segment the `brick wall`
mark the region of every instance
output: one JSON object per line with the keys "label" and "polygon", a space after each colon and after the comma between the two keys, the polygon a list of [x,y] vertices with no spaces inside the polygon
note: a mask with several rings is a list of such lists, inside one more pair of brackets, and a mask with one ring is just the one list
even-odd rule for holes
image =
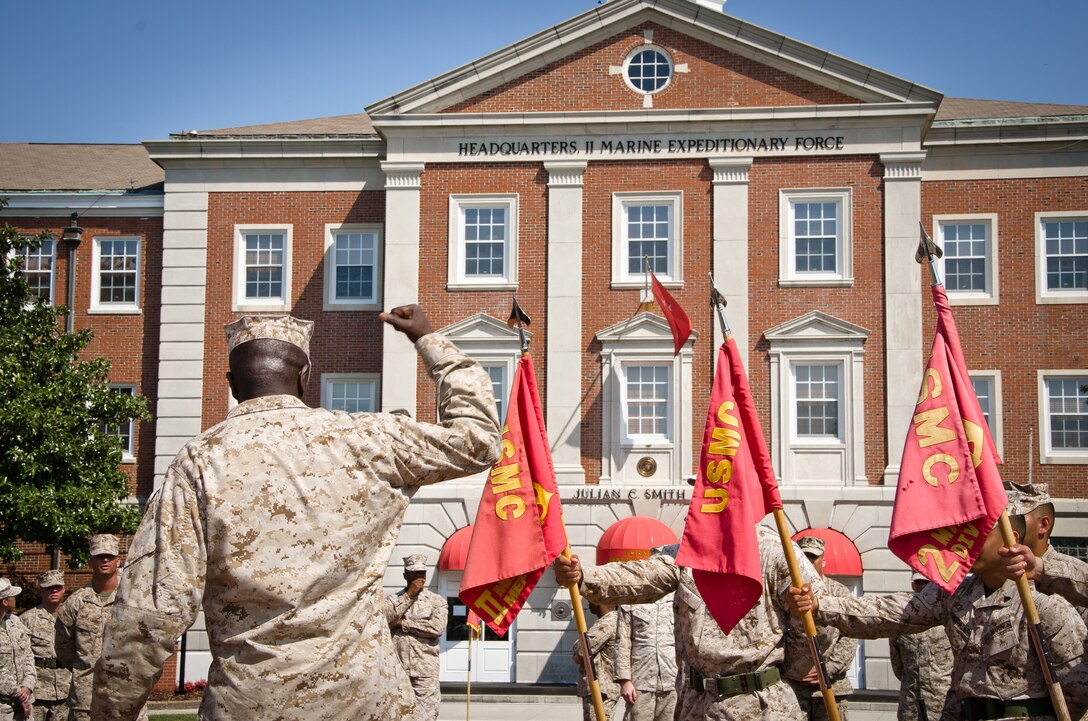
{"label": "brick wall", "polygon": [[668,87],[652,96],[655,109],[751,107],[857,103],[856,99],[791,75],[654,23],[643,23],[628,30],[449,108],[444,112],[508,112],[620,110],[642,109],[644,96],[630,89],[621,74],[609,74],[610,66],[622,66],[630,51],[644,44],[643,30],[653,30],[653,43],[670,51],[675,65],[688,64],[689,73],[675,73]]}
{"label": "brick wall", "polygon": [[[1088,492],[1088,476],[1083,465],[1040,464],[1037,369],[1088,369],[1088,337],[1084,304],[1035,304],[1035,213],[1050,211],[1085,212],[1088,208],[1088,177],[924,182],[922,193],[922,222],[931,233],[933,216],[946,214],[997,213],[998,233],[999,304],[986,306],[952,306],[963,344],[966,363],[970,369],[1001,371],[1003,398],[1003,478],[1024,483],[1028,478],[1029,436],[1033,432],[1033,481],[1051,483],[1051,492],[1058,496],[1084,498]],[[927,350],[934,331],[934,315],[929,302],[929,272],[923,272],[925,306],[923,335]]]}

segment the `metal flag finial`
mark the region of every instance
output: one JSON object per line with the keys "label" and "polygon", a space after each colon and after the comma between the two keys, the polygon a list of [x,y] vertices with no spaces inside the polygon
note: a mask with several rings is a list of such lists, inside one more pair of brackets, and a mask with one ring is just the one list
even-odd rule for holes
{"label": "metal flag finial", "polygon": [[530,325],[531,321],[529,316],[520,306],[515,296],[512,300],[512,307],[507,322],[508,327],[512,328],[516,326],[519,332],[522,354],[528,354],[528,342],[525,335],[524,326]]}
{"label": "metal flag finial", "polygon": [[710,305],[715,308],[718,316],[722,331],[723,339],[727,340],[731,335],[731,329],[726,319],[725,312],[727,301],[723,295],[716,287],[712,272],[707,272],[710,279],[711,286]]}
{"label": "metal flag finial", "polygon": [[919,221],[920,234],[919,245],[915,255],[915,259],[920,265],[927,257],[933,280],[933,285],[943,285],[935,261],[943,256],[943,251],[929,236],[923,224]]}

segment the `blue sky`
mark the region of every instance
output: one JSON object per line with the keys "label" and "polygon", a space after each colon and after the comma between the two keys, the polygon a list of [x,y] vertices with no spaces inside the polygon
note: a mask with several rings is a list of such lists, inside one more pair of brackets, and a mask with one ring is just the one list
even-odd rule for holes
{"label": "blue sky", "polygon": [[[6,106],[0,116],[0,142],[137,142],[184,130],[218,128],[361,112],[367,105],[596,6],[598,0],[463,0],[454,3],[435,0],[312,0],[306,3],[271,0],[190,0],[184,3],[149,0],[51,0],[43,2],[6,3],[2,11],[5,61],[1,87]],[[1083,31],[1088,22],[1088,3],[1083,0],[824,0],[727,0],[726,13],[943,92],[947,96],[1088,105],[1088,90]]]}

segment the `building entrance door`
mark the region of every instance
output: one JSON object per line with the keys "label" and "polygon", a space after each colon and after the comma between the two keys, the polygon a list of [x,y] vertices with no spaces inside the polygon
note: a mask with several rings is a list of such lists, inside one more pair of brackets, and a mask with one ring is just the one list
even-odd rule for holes
{"label": "building entrance door", "polygon": [[498,636],[489,628],[483,627],[482,638],[472,641],[470,657],[469,628],[466,623],[467,607],[457,596],[461,578],[461,572],[440,572],[439,583],[439,593],[445,597],[449,605],[449,618],[446,631],[440,639],[440,681],[466,683],[471,667],[471,681],[476,682],[514,682],[514,639],[516,631],[516,622],[503,637]]}

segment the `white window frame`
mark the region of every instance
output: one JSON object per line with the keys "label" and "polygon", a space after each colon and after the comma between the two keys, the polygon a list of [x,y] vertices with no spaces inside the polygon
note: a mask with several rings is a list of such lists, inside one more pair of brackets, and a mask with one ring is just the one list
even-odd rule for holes
{"label": "white window frame", "polygon": [[[632,357],[622,358],[618,366],[619,374],[621,448],[675,448],[675,414],[677,385],[674,381],[675,368],[671,359],[654,356]],[[633,367],[665,367],[667,372],[666,385],[668,391],[665,407],[665,433],[640,434],[632,435],[629,431],[629,399],[628,394],[629,370]]]}
{"label": "white window frame", "polygon": [[372,386],[374,403],[372,408],[360,412],[376,412],[381,409],[380,398],[381,387],[380,380],[380,374],[376,373],[322,373],[321,378],[321,407],[332,410],[331,401],[331,387],[333,383],[350,383],[367,384]]}
{"label": "white window frame", "polygon": [[[55,295],[56,275],[57,252],[59,240],[55,238],[47,238],[46,241],[52,244],[52,250],[50,256],[49,291],[47,301],[50,305],[54,304]],[[24,264],[28,257],[26,252],[28,244],[24,243],[23,245],[12,250],[12,254],[16,257],[22,259]],[[33,238],[22,235],[20,237],[25,241],[33,240]],[[28,273],[25,268],[21,268],[25,277],[28,277]]]}
{"label": "white window frame", "polygon": [[[986,228],[985,291],[967,291],[946,289],[950,305],[995,305],[999,303],[999,232],[998,215],[994,213],[980,213],[978,214],[946,214],[933,216],[933,237],[941,248],[945,248],[945,225],[983,224]],[[947,252],[937,263],[942,278],[946,278],[945,264],[948,257]]]}
{"label": "white window frame", "polygon": [[[790,429],[791,444],[794,448],[821,447],[831,446],[845,449],[845,440],[846,400],[847,360],[845,356],[837,357],[829,357],[822,355],[810,357],[791,355],[788,359],[789,384],[787,390],[789,395]],[[797,366],[810,366],[833,367],[838,368],[838,394],[835,399],[837,411],[836,424],[839,432],[834,436],[801,436],[797,429],[799,401],[797,394],[797,381],[796,372]]]}
{"label": "white window frame", "polygon": [[[447,289],[472,290],[517,290],[518,283],[519,194],[453,194],[449,195],[448,240],[449,244]],[[488,208],[505,207],[507,218],[503,275],[494,277],[467,276],[465,272],[466,250],[464,227],[464,210],[470,208]]]}
{"label": "white window frame", "polygon": [[626,210],[629,206],[654,205],[669,205],[672,209],[672,224],[667,253],[669,267],[667,273],[656,273],[658,280],[667,288],[683,288],[683,191],[662,191],[658,192],[613,192],[612,211],[612,277],[611,288],[616,289],[642,289],[649,282],[643,269],[634,274],[628,271],[629,250],[627,232],[627,217]]}
{"label": "white window frame", "polygon": [[[126,448],[122,445],[122,455],[121,462],[125,464],[130,464],[135,463],[136,429],[135,419],[131,419],[127,422],[128,428],[128,435],[130,443],[130,447]],[[109,384],[110,389],[117,391],[129,391],[130,396],[135,397],[137,392],[136,385],[132,383],[117,383],[113,384]]]}
{"label": "white window frame", "polygon": [[1046,384],[1047,380],[1072,377],[1081,378],[1088,382],[1088,369],[1052,369],[1037,371],[1038,384],[1037,391],[1040,430],[1039,437],[1040,462],[1044,464],[1067,465],[1088,465],[1088,449],[1080,450],[1064,450],[1051,448],[1050,417],[1048,400],[1049,396]]}
{"label": "white window frame", "polygon": [[[141,312],[142,275],[143,265],[143,242],[141,237],[131,235],[111,236],[104,235],[92,237],[91,286],[90,293],[89,314],[137,314]],[[104,303],[100,301],[101,277],[100,261],[102,241],[136,241],[137,246],[134,303]]]}
{"label": "white window frame", "polygon": [[[779,285],[783,287],[806,286],[849,287],[853,285],[852,218],[852,190],[848,188],[805,188],[801,189],[781,189],[779,195],[779,251],[780,264]],[[841,213],[836,249],[837,271],[833,273],[796,271],[796,243],[794,229],[794,206],[796,202],[806,203],[833,202],[839,205]]]}
{"label": "white window frame", "polygon": [[[292,288],[292,266],[293,224],[270,223],[268,224],[234,224],[234,246],[233,299],[232,310],[239,312],[287,311],[291,310]],[[256,232],[285,234],[281,298],[246,298],[245,234]]]}
{"label": "white window frame", "polygon": [[1041,304],[1079,304],[1088,303],[1088,289],[1060,290],[1047,289],[1046,254],[1046,240],[1043,226],[1044,222],[1060,219],[1067,219],[1073,221],[1088,221],[1088,209],[1079,211],[1052,211],[1035,213],[1036,266],[1036,303]]}
{"label": "white window frame", "polygon": [[[383,225],[373,223],[361,224],[327,223],[325,227],[325,248],[324,261],[325,291],[323,309],[327,311],[366,311],[381,310],[382,306],[383,254]],[[373,234],[375,236],[373,293],[371,297],[358,299],[336,299],[336,253],[335,246],[336,234],[347,233]]]}
{"label": "white window frame", "polygon": [[500,392],[503,398],[496,397],[497,407],[501,409],[499,420],[500,426],[504,425],[506,414],[509,410],[509,404],[513,378],[516,371],[517,361],[517,354],[513,353],[476,351],[467,353],[471,358],[479,363],[486,371],[488,367],[502,367],[505,374]]}
{"label": "white window frame", "polygon": [[969,370],[970,381],[985,380],[990,381],[992,388],[992,394],[991,398],[992,406],[989,429],[999,455],[1003,455],[1003,438],[1002,389],[1001,370]]}
{"label": "white window frame", "polygon": [[[640,95],[653,95],[661,93],[668,89],[674,80],[677,72],[677,64],[671,52],[658,45],[650,43],[644,43],[635,47],[627,54],[622,65],[622,75],[627,88]],[[651,90],[646,90],[638,87],[634,84],[629,75],[630,66],[635,56],[647,51],[653,51],[658,53],[666,59],[669,67],[668,77],[661,87]]]}

